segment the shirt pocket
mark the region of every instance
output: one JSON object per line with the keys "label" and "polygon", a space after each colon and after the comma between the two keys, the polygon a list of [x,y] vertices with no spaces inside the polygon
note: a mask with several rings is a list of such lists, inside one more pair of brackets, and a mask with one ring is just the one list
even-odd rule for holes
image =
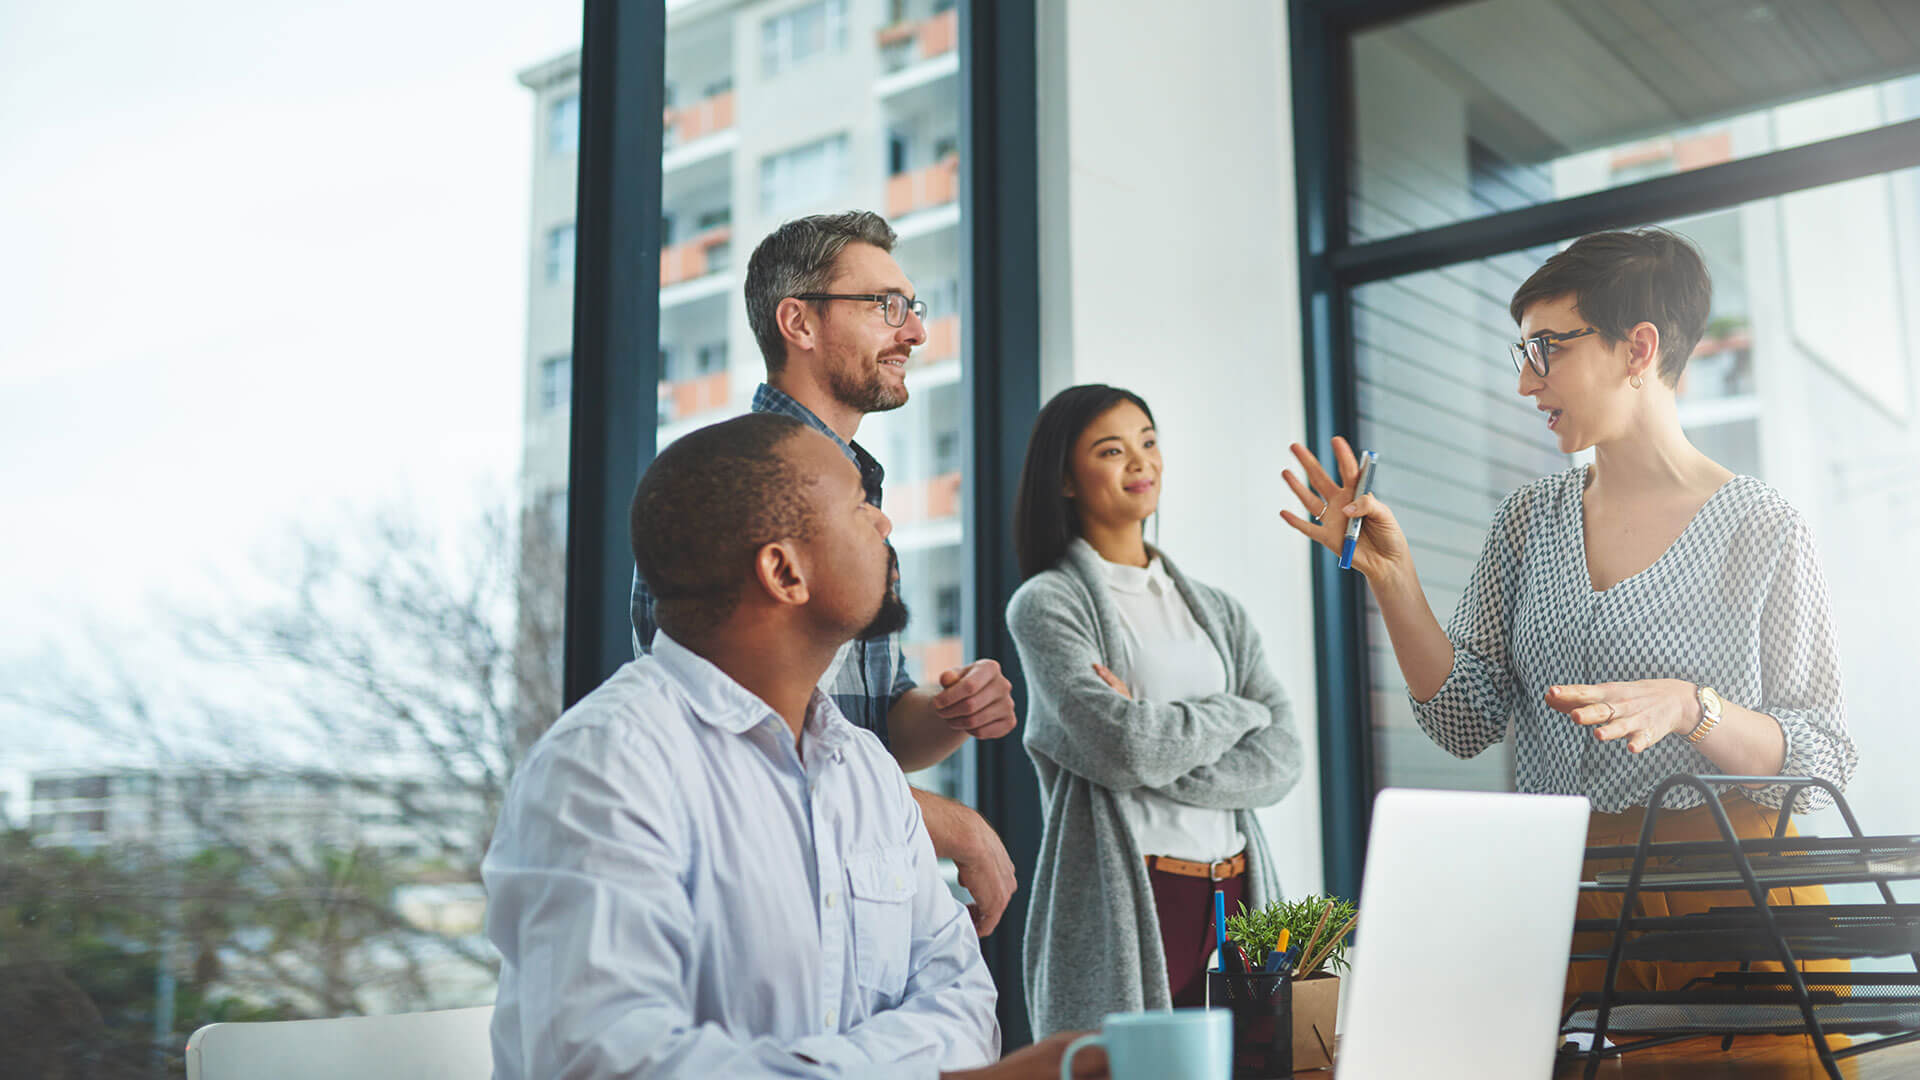
{"label": "shirt pocket", "polygon": [[854,927],[855,975],[861,987],[892,998],[903,994],[910,964],[913,899],[916,883],[910,852],[906,847],[891,847],[853,857],[848,864],[849,889]]}

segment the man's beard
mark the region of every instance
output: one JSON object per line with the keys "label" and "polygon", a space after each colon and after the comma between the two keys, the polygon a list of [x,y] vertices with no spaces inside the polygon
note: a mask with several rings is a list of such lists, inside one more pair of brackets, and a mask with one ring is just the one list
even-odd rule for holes
{"label": "man's beard", "polygon": [[909,622],[909,610],[899,595],[897,583],[898,560],[897,551],[889,544],[888,549],[890,554],[886,589],[877,613],[868,625],[857,635],[860,640],[876,640],[904,630]]}
{"label": "man's beard", "polygon": [[909,393],[904,385],[896,388],[887,383],[876,363],[867,371],[865,379],[847,369],[835,369],[829,376],[829,390],[836,401],[863,414],[891,411],[901,407],[908,402]]}

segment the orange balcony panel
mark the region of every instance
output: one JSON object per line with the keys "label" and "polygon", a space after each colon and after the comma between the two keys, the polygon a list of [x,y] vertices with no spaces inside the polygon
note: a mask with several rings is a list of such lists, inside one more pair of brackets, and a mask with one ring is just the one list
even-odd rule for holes
{"label": "orange balcony panel", "polygon": [[703,276],[711,271],[709,252],[714,246],[731,241],[731,226],[723,225],[708,230],[688,241],[663,249],[661,253],[660,282],[663,287]]}
{"label": "orange balcony panel", "polygon": [[951,203],[957,199],[959,158],[956,153],[922,169],[905,172],[889,178],[886,192],[888,217],[898,217],[922,209]]}
{"label": "orange balcony panel", "polygon": [[877,44],[883,48],[912,40],[918,33],[919,23],[908,21],[896,23],[881,29],[876,33]]}
{"label": "orange balcony panel", "polygon": [[937,520],[959,516],[960,510],[961,473],[953,472],[935,478],[927,483],[925,500],[926,516],[929,520]]}
{"label": "orange balcony panel", "polygon": [[707,271],[706,249],[696,243],[686,243],[662,249],[660,259],[660,282],[663,287],[703,276]]}
{"label": "orange balcony panel", "polygon": [[702,376],[666,383],[672,402],[672,415],[675,420],[724,407],[729,397],[728,372],[721,371]]}
{"label": "orange balcony panel", "polygon": [[1675,169],[1683,172],[1733,160],[1731,132],[1719,132],[1677,141],[1674,146]]}
{"label": "orange balcony panel", "polygon": [[923,676],[928,680],[935,680],[941,673],[961,666],[964,655],[962,641],[956,636],[918,644],[916,649],[920,654]]}
{"label": "orange balcony panel", "polygon": [[662,249],[660,277],[662,286],[688,281],[703,276],[707,272],[705,249],[694,244],[683,244]]}
{"label": "orange balcony panel", "polygon": [[926,322],[927,342],[914,351],[913,362],[917,365],[931,365],[957,357],[960,350],[959,315],[945,315]]}
{"label": "orange balcony panel", "polygon": [[674,110],[673,117],[676,138],[681,145],[731,128],[734,123],[735,94],[729,90],[688,106]]}
{"label": "orange balcony panel", "polygon": [[1615,151],[1610,158],[1611,170],[1618,171],[1671,158],[1675,152],[1671,139],[1658,138]]}
{"label": "orange balcony panel", "polygon": [[953,9],[927,20],[919,26],[919,54],[922,59],[929,59],[951,51],[957,47],[958,33],[958,11]]}

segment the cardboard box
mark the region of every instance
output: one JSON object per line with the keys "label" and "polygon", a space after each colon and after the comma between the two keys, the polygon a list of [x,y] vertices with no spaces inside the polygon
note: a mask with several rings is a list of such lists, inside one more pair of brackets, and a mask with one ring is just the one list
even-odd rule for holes
{"label": "cardboard box", "polygon": [[1293,1067],[1295,1071],[1331,1067],[1332,1062],[1328,1055],[1334,1049],[1337,1012],[1341,981],[1339,977],[1322,972],[1308,977],[1294,980],[1292,989]]}

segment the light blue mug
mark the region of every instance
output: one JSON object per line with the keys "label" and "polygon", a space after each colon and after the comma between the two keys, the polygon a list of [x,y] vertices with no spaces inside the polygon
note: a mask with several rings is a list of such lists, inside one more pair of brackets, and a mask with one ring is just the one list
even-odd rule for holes
{"label": "light blue mug", "polygon": [[1072,1059],[1080,1049],[1100,1045],[1108,1055],[1111,1080],[1230,1080],[1232,1069],[1232,1014],[1226,1010],[1188,1009],[1108,1014],[1099,1033],[1083,1036],[1069,1045],[1061,1060],[1061,1080],[1071,1080]]}

